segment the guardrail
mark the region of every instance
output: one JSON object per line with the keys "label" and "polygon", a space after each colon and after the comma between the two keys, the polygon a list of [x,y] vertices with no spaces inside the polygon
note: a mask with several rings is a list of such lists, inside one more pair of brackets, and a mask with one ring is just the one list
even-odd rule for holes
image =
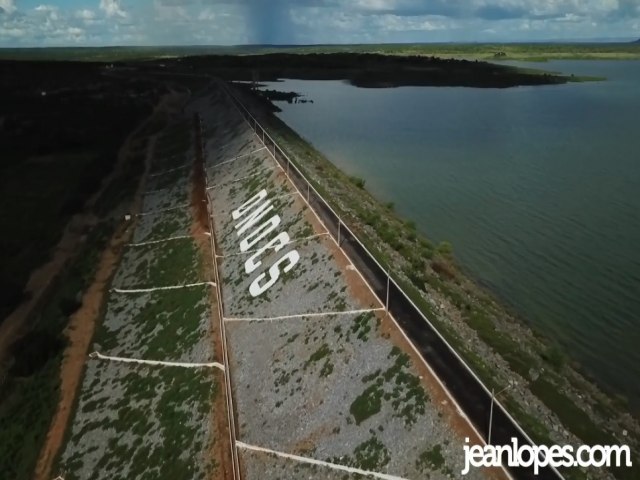
{"label": "guardrail", "polygon": [[[494,403],[492,434],[493,444],[503,445],[510,444],[512,436],[518,438],[520,444],[537,445],[495,396],[419,308],[361,241],[316,189],[311,182],[224,82],[220,82],[230,99],[273,157],[286,171],[287,175],[294,184],[301,187],[300,192],[306,189],[308,204],[314,203],[330,232],[340,245],[347,241],[348,246],[342,248],[371,284],[372,289],[400,325],[417,349],[443,382],[475,426],[480,430],[487,432],[492,398]],[[542,468],[536,476],[531,468],[511,469],[512,473],[519,478],[564,480],[563,475],[553,466]]]}
{"label": "guardrail", "polygon": [[215,247],[215,241],[212,221],[211,202],[208,194],[206,191],[207,184],[206,167],[206,154],[202,140],[202,120],[197,113],[194,119],[196,134],[197,152],[197,161],[201,162],[199,168],[203,169],[205,193],[207,200],[207,207],[208,221],[211,229],[209,238],[210,242],[210,251],[215,279],[215,286],[217,297],[216,301],[219,319],[219,325],[221,337],[222,354],[224,367],[225,398],[229,428],[229,435],[230,451],[232,466],[233,480],[241,480],[242,476],[241,471],[237,448],[237,438],[234,406],[230,372],[230,364],[228,355],[226,331],[224,322],[223,301]]}

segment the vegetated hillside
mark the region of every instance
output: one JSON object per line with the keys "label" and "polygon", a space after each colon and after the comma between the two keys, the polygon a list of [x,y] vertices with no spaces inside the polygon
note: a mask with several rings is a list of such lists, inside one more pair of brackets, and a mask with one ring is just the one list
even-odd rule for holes
{"label": "vegetated hillside", "polygon": [[0,102],[2,109],[0,116],[0,189],[2,196],[0,215],[4,228],[12,235],[4,235],[0,241],[0,287],[4,293],[0,305],[0,322],[22,299],[22,291],[31,271],[45,262],[71,216],[81,211],[86,200],[96,191],[115,164],[117,153],[125,137],[149,111],[163,89],[157,83],[133,77],[127,79],[104,75],[104,66],[88,64],[0,62]]}
{"label": "vegetated hillside", "polygon": [[[93,280],[101,253],[107,244],[116,224],[111,213],[116,206],[129,200],[143,170],[148,132],[131,140],[123,162],[116,167],[120,149],[126,137],[150,112],[165,89],[164,84],[133,76],[128,78],[106,75],[102,66],[85,64],[0,62],[0,193],[0,216],[6,233],[0,241],[0,287],[3,293],[0,303],[0,323],[23,299],[34,301],[9,320],[9,335],[3,335],[0,356],[0,471],[17,480],[33,479],[33,471],[57,407],[61,388],[60,366],[68,340],[64,332],[72,315],[81,307],[83,293]],[[58,250],[56,267],[42,270],[39,280],[25,292],[23,288],[32,271],[48,261],[58,240],[68,224],[72,224],[64,248]],[[96,202],[86,203],[97,192]],[[113,172],[113,182],[104,181]]]}

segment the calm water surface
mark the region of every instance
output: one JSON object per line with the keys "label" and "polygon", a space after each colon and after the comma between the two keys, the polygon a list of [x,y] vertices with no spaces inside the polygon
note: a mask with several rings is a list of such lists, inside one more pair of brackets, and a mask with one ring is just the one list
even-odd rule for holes
{"label": "calm water surface", "polygon": [[597,380],[626,394],[638,410],[640,403],[640,162],[640,62],[573,61],[542,64],[548,70],[608,77],[606,82],[515,88],[507,90],[433,87],[408,87],[392,89],[360,89],[335,81],[286,81],[269,87],[299,92],[314,100],[314,104],[281,104],[281,118],[327,155],[341,169],[366,179],[368,189],[383,201],[392,201],[400,214],[415,221],[419,229],[434,240],[449,240],[461,265],[498,294],[536,328],[559,341]]}

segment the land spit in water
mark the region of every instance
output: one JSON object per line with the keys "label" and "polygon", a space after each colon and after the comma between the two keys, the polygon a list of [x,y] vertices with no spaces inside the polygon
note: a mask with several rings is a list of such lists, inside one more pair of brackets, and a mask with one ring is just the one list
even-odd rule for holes
{"label": "land spit in water", "polygon": [[586,79],[534,70],[525,70],[505,65],[499,65],[482,61],[421,56],[397,56],[374,54],[334,53],[332,54],[276,54],[262,55],[193,57],[181,59],[182,66],[200,71],[215,69],[216,75],[228,80],[262,81],[275,80],[281,78],[331,80],[344,80],[358,87],[379,88],[406,86],[460,86],[490,88],[503,88],[524,85],[538,85],[557,84]]}

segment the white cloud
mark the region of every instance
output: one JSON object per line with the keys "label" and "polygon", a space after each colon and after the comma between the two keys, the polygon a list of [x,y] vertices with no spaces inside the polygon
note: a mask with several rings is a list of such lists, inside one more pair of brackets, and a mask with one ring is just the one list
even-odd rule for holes
{"label": "white cloud", "polygon": [[387,11],[391,10],[396,6],[396,2],[392,0],[357,0],[353,2],[353,6],[359,9],[369,10],[376,11]]}
{"label": "white cloud", "polygon": [[186,22],[190,21],[190,17],[185,7],[178,5],[169,5],[164,2],[158,0],[154,0],[154,8],[157,20],[165,22]]}
{"label": "white cloud", "polygon": [[58,7],[51,5],[42,5],[42,4],[33,9],[35,12],[46,17],[50,20],[54,21],[59,19],[58,12]]}
{"label": "white cloud", "polygon": [[73,41],[77,43],[84,41],[86,39],[85,34],[85,30],[81,28],[75,27],[67,27],[63,34],[68,40]]}
{"label": "white cloud", "polygon": [[99,8],[103,11],[107,17],[114,17],[127,18],[127,14],[122,7],[120,0],[100,0]]}
{"label": "white cloud", "polygon": [[89,22],[95,20],[96,18],[96,13],[92,10],[87,9],[83,9],[75,12],[75,18],[85,21]]}
{"label": "white cloud", "polygon": [[[67,6],[60,0],[38,0],[45,3],[34,8],[23,8],[20,0],[0,0],[0,44],[4,46],[17,45],[46,45],[83,42],[88,45],[123,44],[236,44],[254,41],[257,29],[267,29],[275,42],[325,43],[330,42],[359,43],[454,41],[518,41],[571,38],[637,37],[640,29],[640,0],[152,0],[91,0],[93,7],[71,2]],[[263,6],[273,4],[277,14],[262,16]]]}
{"label": "white cloud", "polygon": [[15,1],[16,0],[0,0],[0,10],[10,14],[14,12],[16,10]]}
{"label": "white cloud", "polygon": [[443,29],[447,27],[442,18],[430,16],[414,17],[402,17],[389,14],[376,16],[376,20],[374,23],[378,25],[380,29],[387,31],[394,32],[419,31],[431,31]]}
{"label": "white cloud", "polygon": [[217,16],[215,12],[212,8],[205,8],[199,13],[198,18],[199,21],[211,21],[215,20]]}
{"label": "white cloud", "polygon": [[7,28],[0,26],[0,38],[5,37],[5,38],[20,39],[26,36],[28,32],[24,29],[13,27]]}

